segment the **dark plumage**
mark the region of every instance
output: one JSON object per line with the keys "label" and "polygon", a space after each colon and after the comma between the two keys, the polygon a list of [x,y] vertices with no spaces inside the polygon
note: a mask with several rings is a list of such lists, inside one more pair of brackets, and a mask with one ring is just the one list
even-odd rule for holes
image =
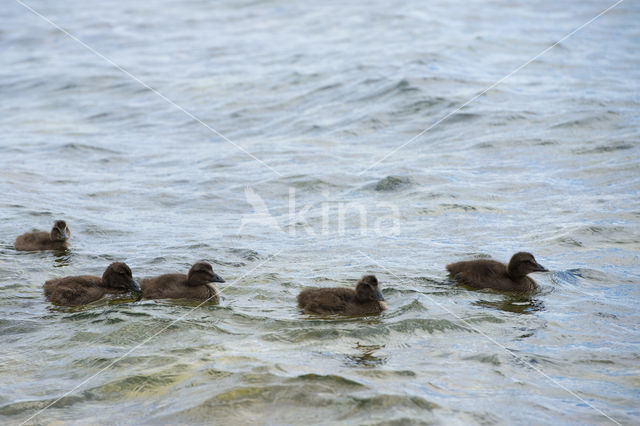
{"label": "dark plumage", "polygon": [[56,220],[50,233],[44,232],[38,232],[26,233],[17,237],[15,241],[15,249],[22,251],[49,250],[57,250],[66,248],[69,245],[67,241],[71,235],[65,221],[61,220]]}
{"label": "dark plumage", "polygon": [[216,288],[212,283],[217,282],[222,283],[226,282],[220,276],[213,272],[212,266],[206,262],[200,262],[193,265],[189,270],[188,275],[180,274],[166,274],[151,278],[141,280],[141,285],[143,298],[148,299],[186,299],[200,301],[205,301],[218,302],[219,296]]}
{"label": "dark plumage", "polygon": [[140,288],[137,282],[133,280],[130,268],[124,263],[120,262],[116,262],[107,267],[101,278],[96,276],[74,276],[51,280],[44,282],[44,294],[51,302],[58,305],[73,306],[86,304],[100,299],[109,294],[120,294],[132,292],[139,293]]}
{"label": "dark plumage", "polygon": [[504,291],[510,291],[523,292],[535,290],[538,284],[526,275],[533,272],[547,272],[547,270],[537,262],[532,254],[525,252],[519,252],[513,255],[508,265],[492,260],[488,260],[484,259],[458,262],[447,265],[446,268],[452,277],[461,284],[480,289],[485,288],[489,288]]}
{"label": "dark plumage", "polygon": [[359,280],[356,286],[355,290],[346,288],[328,288],[308,289],[304,290],[298,295],[297,299],[299,307],[304,309],[304,313],[354,315],[373,314],[379,313],[386,309],[383,296],[379,289],[377,278],[372,275],[368,275]]}

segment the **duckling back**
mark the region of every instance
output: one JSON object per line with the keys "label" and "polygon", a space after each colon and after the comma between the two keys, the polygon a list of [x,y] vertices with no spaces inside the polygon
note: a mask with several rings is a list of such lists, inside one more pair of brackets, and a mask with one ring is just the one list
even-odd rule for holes
{"label": "duckling back", "polygon": [[457,262],[447,265],[446,268],[450,275],[461,284],[477,288],[492,288],[495,286],[499,286],[502,281],[509,279],[506,266],[499,262],[487,259],[477,259],[479,260],[463,261]]}
{"label": "duckling back", "polygon": [[456,262],[446,266],[447,271],[450,273],[451,277],[461,284],[480,289],[489,288],[502,291],[510,291],[525,292],[535,290],[538,284],[531,278],[525,275],[532,272],[546,272],[547,270],[535,261],[535,258],[530,253],[520,252],[513,255],[508,266],[502,263],[494,260],[484,259]]}
{"label": "duckling back", "polygon": [[52,241],[48,232],[33,232],[31,233],[26,233],[17,237],[14,245],[15,249],[19,251],[53,250],[59,250],[68,247],[67,241]]}
{"label": "duckling back", "polygon": [[44,296],[51,302],[57,305],[70,306],[84,305],[100,299],[106,295],[105,289],[100,287],[102,281],[100,277],[94,276],[73,276],[57,279],[49,280],[44,283]]}
{"label": "duckling back", "polygon": [[342,314],[347,312],[355,303],[355,291],[351,289],[341,288],[320,288],[318,289],[308,289],[304,290],[297,296],[298,306],[308,313],[325,314]]}
{"label": "duckling back", "polygon": [[155,277],[143,279],[139,282],[142,289],[142,297],[146,299],[185,299],[199,301],[208,301],[215,303],[219,301],[219,296],[217,290],[212,284],[207,283],[196,286],[188,285],[188,277],[184,274],[166,274]]}
{"label": "duckling back", "polygon": [[378,288],[378,283],[375,276],[370,275],[362,278],[356,285],[356,290],[344,288],[330,288],[308,289],[302,291],[297,298],[298,306],[303,309],[305,313],[312,313],[324,315],[338,314],[345,315],[353,315],[376,314],[381,312],[386,309],[383,297]]}
{"label": "duckling back", "polygon": [[58,250],[66,248],[69,245],[67,241],[70,236],[70,232],[64,220],[57,220],[54,224],[52,229],[49,233],[45,232],[38,232],[26,233],[17,237],[14,244],[15,249],[21,251],[52,250]]}
{"label": "duckling back", "polygon": [[46,281],[43,286],[45,297],[55,304],[67,306],[76,306],[90,303],[100,299],[109,294],[120,294],[132,292],[136,294],[140,294],[140,288],[137,282],[133,278],[130,268],[124,263],[120,262],[114,262],[107,267],[101,277],[85,275],[81,276],[73,276],[50,280]]}

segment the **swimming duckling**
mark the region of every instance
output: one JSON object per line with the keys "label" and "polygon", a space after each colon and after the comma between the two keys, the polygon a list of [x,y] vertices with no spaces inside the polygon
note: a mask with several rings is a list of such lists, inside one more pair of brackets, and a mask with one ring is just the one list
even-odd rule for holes
{"label": "swimming duckling", "polygon": [[106,269],[101,278],[96,276],[73,276],[50,280],[44,283],[44,295],[53,303],[58,305],[73,306],[87,304],[100,299],[109,294],[119,294],[131,292],[138,293],[141,291],[137,282],[133,280],[131,270],[125,263],[120,262],[116,262],[109,265]]}
{"label": "swimming duckling", "polygon": [[378,281],[376,277],[372,275],[368,275],[362,277],[357,284],[355,290],[346,288],[326,288],[308,289],[304,290],[297,296],[298,306],[304,309],[304,313],[327,314],[358,315],[379,313],[386,309],[383,296],[378,287]]}
{"label": "swimming duckling", "polygon": [[166,274],[151,278],[141,280],[141,285],[143,298],[148,299],[186,299],[200,301],[210,301],[216,303],[219,301],[218,291],[212,283],[217,282],[222,283],[226,282],[220,276],[213,272],[212,266],[206,262],[198,262],[191,267],[187,275],[181,274]]}
{"label": "swimming duckling", "polygon": [[548,272],[548,270],[539,264],[537,262],[532,254],[525,252],[519,252],[513,255],[508,265],[492,260],[483,259],[457,262],[447,265],[446,268],[452,277],[461,284],[480,289],[489,288],[504,291],[526,292],[534,290],[538,287],[536,282],[526,275],[533,272]]}
{"label": "swimming duckling", "polygon": [[54,222],[53,227],[49,233],[45,232],[38,232],[26,233],[17,237],[15,241],[15,249],[21,251],[48,250],[58,250],[66,248],[70,244],[66,243],[70,236],[70,232],[64,220],[58,220]]}

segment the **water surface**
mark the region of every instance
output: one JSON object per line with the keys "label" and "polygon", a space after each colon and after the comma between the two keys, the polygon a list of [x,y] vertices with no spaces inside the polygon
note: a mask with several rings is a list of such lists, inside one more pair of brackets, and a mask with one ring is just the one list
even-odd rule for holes
{"label": "water surface", "polygon": [[[0,420],[18,425],[159,331],[163,331],[37,416],[29,423],[177,423],[516,424],[637,423],[640,416],[640,340],[638,303],[640,278],[639,5],[626,1],[408,145],[371,167],[374,163],[610,5],[601,1],[523,4],[504,2],[331,2],[223,1],[33,2],[30,6],[174,102],[175,106],[12,0],[0,10],[0,335]],[[199,259],[209,261],[225,280],[220,305],[198,307],[173,302],[101,303],[78,309],[55,308],[45,301],[41,287],[44,280],[74,274],[100,274],[111,261],[127,261],[136,277],[183,271]],[[517,250],[530,250],[552,273],[534,275],[542,289],[527,297],[452,287],[444,266],[454,260],[488,256],[505,261]],[[352,286],[365,272],[378,275],[389,309],[381,316],[345,319],[304,316],[295,306],[295,295],[308,286]],[[67,252],[24,253],[13,250],[15,236],[33,229],[48,229],[55,219],[65,219],[72,231],[72,246]],[[194,119],[194,115],[233,142],[229,143]]]}

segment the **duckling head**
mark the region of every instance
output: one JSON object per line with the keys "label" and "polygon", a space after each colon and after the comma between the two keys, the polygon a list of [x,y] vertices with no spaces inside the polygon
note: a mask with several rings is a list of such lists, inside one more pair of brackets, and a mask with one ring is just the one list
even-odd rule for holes
{"label": "duckling head", "polygon": [[547,272],[549,271],[537,262],[532,254],[527,252],[518,252],[512,256],[508,266],[508,273],[513,278],[521,278],[532,272]]}
{"label": "duckling head", "polygon": [[193,286],[201,285],[213,282],[223,283],[226,281],[213,271],[212,267],[209,263],[205,262],[198,262],[193,265],[190,269],[188,273],[188,281],[189,285],[195,285]]}
{"label": "duckling head", "polygon": [[50,232],[50,236],[52,241],[66,241],[70,236],[70,232],[64,220],[58,220],[54,222],[53,227]]}
{"label": "duckling head", "polygon": [[379,288],[378,282],[377,278],[373,275],[368,275],[362,277],[358,282],[356,286],[356,299],[361,302],[380,301],[384,301],[384,298]]}
{"label": "duckling head", "polygon": [[126,291],[131,291],[137,293],[142,292],[137,282],[133,279],[131,270],[124,262],[116,262],[109,265],[102,276],[102,280],[106,287]]}

